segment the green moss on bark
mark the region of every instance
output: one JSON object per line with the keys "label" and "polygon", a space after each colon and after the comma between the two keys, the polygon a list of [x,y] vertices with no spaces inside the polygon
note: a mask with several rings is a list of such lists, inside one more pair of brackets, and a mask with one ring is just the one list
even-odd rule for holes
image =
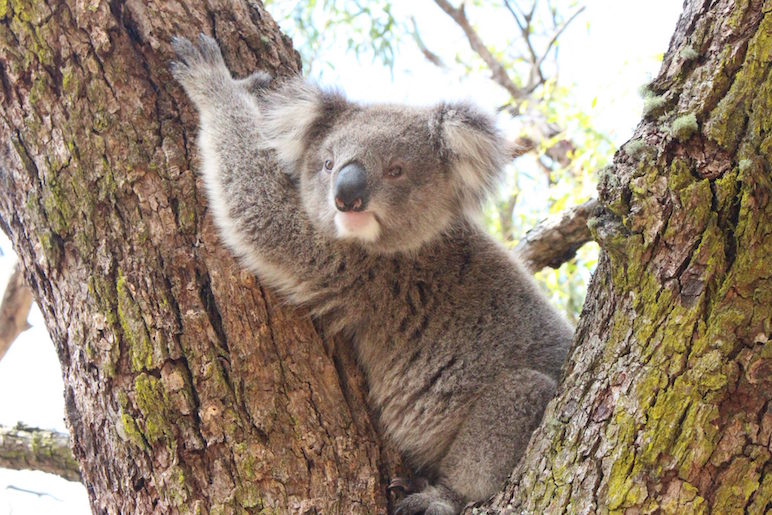
{"label": "green moss on bark", "polygon": [[643,140],[637,139],[627,142],[623,147],[623,149],[627,154],[636,159],[652,158],[656,153],[656,149],[645,143]]}
{"label": "green moss on bark", "polygon": [[691,46],[687,46],[680,51],[679,54],[685,61],[691,61],[696,59],[699,57],[699,53]]}
{"label": "green moss on bark", "polygon": [[168,396],[161,381],[156,377],[143,373],[136,377],[134,383],[135,402],[142,415],[142,433],[147,441],[152,446],[162,441],[173,450],[176,446],[173,430],[174,419]]}
{"label": "green moss on bark", "polygon": [[[631,295],[635,315],[620,313],[614,317],[603,359],[613,362],[622,350],[634,354],[634,388],[617,403],[605,433],[612,446],[606,498],[599,502],[613,511],[626,509],[704,512],[726,513],[741,512],[750,505],[760,512],[757,496],[768,486],[761,475],[769,463],[769,450],[758,444],[745,445],[724,458],[728,463],[713,480],[722,487],[704,490],[702,473],[721,448],[724,412],[719,407],[731,402],[733,392],[747,378],[734,360],[739,347],[772,329],[772,286],[767,271],[772,269],[772,203],[764,192],[772,191],[767,153],[772,146],[767,135],[772,127],[772,101],[769,93],[771,14],[767,14],[749,48],[741,69],[730,91],[711,113],[705,132],[727,152],[737,152],[736,166],[714,180],[701,179],[690,161],[680,157],[663,166],[661,154],[653,167],[642,166],[629,184],[629,202],[611,192],[609,208],[631,234],[620,231],[609,252],[614,287],[620,296]],[[686,249],[684,264],[668,265],[677,275],[663,275],[661,263],[652,259],[654,241],[670,246],[672,256]],[[671,122],[672,135],[683,143],[700,133],[696,117],[691,114]],[[740,442],[753,442],[757,435],[753,423],[737,424]],[[674,210],[661,229],[657,203],[672,198]],[[657,176],[667,178],[668,196],[654,196]],[[667,491],[648,491],[646,484],[664,484]],[[647,235],[653,228],[656,239]]]}
{"label": "green moss on bark", "polygon": [[121,430],[118,432],[137,447],[146,451],[150,449],[134,418],[127,413],[123,412],[121,414]]}
{"label": "green moss on bark", "polygon": [[140,309],[130,292],[125,278],[119,270],[119,274],[115,289],[117,296],[117,312],[124,339],[128,346],[128,352],[131,366],[133,371],[152,370],[159,368],[167,356],[167,350],[163,342],[153,342],[150,336]]}
{"label": "green moss on bark", "polygon": [[[768,12],[763,18],[759,28],[749,44],[743,66],[737,73],[728,92],[710,114],[706,134],[728,151],[734,151],[744,134],[748,123],[751,137],[758,137],[764,128],[768,132],[772,123],[769,117],[754,116],[755,113],[772,112],[772,85],[769,79],[770,68],[769,57],[772,53],[772,15]],[[740,17],[740,9],[736,9],[735,15]]]}
{"label": "green moss on bark", "polygon": [[646,118],[653,118],[662,114],[663,114],[667,106],[667,99],[662,95],[647,95],[644,99],[642,116]]}

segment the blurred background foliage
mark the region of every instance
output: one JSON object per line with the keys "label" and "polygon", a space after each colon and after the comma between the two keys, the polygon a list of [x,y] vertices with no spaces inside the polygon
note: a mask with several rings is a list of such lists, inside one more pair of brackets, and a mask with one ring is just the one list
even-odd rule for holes
{"label": "blurred background foliage", "polygon": [[[510,249],[514,247],[527,230],[544,218],[594,197],[597,172],[609,163],[615,148],[609,137],[593,127],[591,114],[575,100],[572,85],[560,83],[560,39],[572,25],[588,30],[588,22],[581,17],[585,8],[574,0],[527,0],[523,2],[504,0],[475,0],[457,4],[441,0],[422,2],[339,0],[313,0],[306,2],[268,0],[265,5],[294,42],[303,59],[305,74],[326,85],[328,78],[346,76],[335,72],[342,59],[368,65],[374,63],[388,70],[392,81],[415,80],[415,67],[437,67],[443,70],[443,77],[455,77],[466,89],[468,97],[498,115],[499,122],[511,139],[526,143],[533,150],[511,162],[498,193],[485,208],[484,219],[488,230]],[[597,261],[598,245],[589,243],[558,269],[544,268],[535,277],[552,301],[574,322],[578,321],[588,281]],[[436,100],[443,100],[443,84],[419,85],[436,90]]]}

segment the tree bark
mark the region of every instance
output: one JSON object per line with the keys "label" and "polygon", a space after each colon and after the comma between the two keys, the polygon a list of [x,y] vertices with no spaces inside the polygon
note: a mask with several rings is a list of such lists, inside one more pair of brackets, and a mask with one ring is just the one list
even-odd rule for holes
{"label": "tree bark", "polygon": [[[215,34],[231,69],[242,74],[260,68],[280,74],[297,73],[298,59],[262,6],[246,2],[195,4],[130,0],[102,3],[0,4],[0,139],[0,221],[14,242],[59,354],[64,377],[67,418],[74,449],[95,513],[210,512],[376,513],[387,510],[384,482],[398,461],[380,444],[365,407],[363,381],[345,348],[324,339],[305,315],[276,301],[220,247],[191,169],[195,169],[195,115],[166,69],[171,35]],[[600,182],[600,212],[590,223],[604,251],[589,291],[564,381],[526,455],[503,491],[488,504],[488,511],[561,512],[765,512],[772,497],[770,461],[772,374],[772,206],[770,202],[772,5],[771,1],[688,0],[659,77],[652,83],[649,115]]]}
{"label": "tree bark", "polygon": [[262,6],[248,1],[195,3],[129,0],[110,2],[0,2],[0,141],[0,218],[26,270],[26,278],[40,305],[63,368],[67,422],[93,510],[98,513],[143,513],[276,511],[280,512],[369,513],[386,511],[385,478],[390,474],[364,404],[363,382],[347,353],[321,337],[307,316],[278,302],[235,263],[217,241],[195,174],[196,114],[167,70],[172,35],[216,34],[231,69],[242,75],[259,68],[278,74],[298,73],[299,57]]}
{"label": "tree bark", "polygon": [[649,86],[646,116],[601,179],[599,189],[602,212],[588,222],[603,251],[589,290],[562,384],[526,454],[501,493],[487,504],[488,514],[511,509],[511,513],[770,513],[772,504],[772,214],[772,1],[687,0],[658,77]]}

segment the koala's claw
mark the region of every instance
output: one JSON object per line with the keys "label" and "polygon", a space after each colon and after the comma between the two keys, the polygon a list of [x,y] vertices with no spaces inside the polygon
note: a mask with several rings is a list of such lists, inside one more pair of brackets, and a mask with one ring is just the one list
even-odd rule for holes
{"label": "koala's claw", "polygon": [[459,512],[456,508],[446,502],[433,500],[430,497],[420,493],[410,495],[398,503],[393,515],[415,515],[422,513],[425,515],[455,515]]}
{"label": "koala's claw", "polygon": [[171,40],[171,46],[177,56],[184,63],[177,63],[180,64],[191,62],[197,51],[195,47],[187,38],[180,36],[174,36]]}
{"label": "koala's claw", "polygon": [[230,73],[225,64],[217,42],[202,33],[195,44],[183,37],[174,37],[171,41],[171,45],[177,56],[178,60],[171,63],[170,68],[172,75],[183,87],[188,95],[199,108],[211,105],[224,89],[235,83],[232,81]]}
{"label": "koala's claw", "polygon": [[221,52],[218,43],[212,38],[204,34],[200,34],[197,39],[198,47],[186,38],[179,36],[172,37],[171,45],[181,62],[176,63],[191,66],[203,64],[216,65],[224,64]]}
{"label": "koala's claw", "polygon": [[408,493],[412,493],[413,489],[412,483],[409,479],[401,477],[394,477],[391,481],[387,488],[390,493],[395,493],[403,495]]}
{"label": "koala's claw", "polygon": [[[415,515],[421,513],[425,515],[456,515],[459,511],[459,500],[452,492],[445,488],[434,486],[428,486],[424,485],[420,492],[410,494],[396,503],[395,515]],[[424,478],[419,478],[416,482],[425,482]],[[415,486],[412,482],[408,481],[407,482]],[[400,480],[403,478],[397,478],[394,480]]]}
{"label": "koala's claw", "polygon": [[391,481],[387,488],[388,491],[402,496],[414,493],[422,490],[427,486],[427,481],[423,478],[416,478],[414,481],[406,477],[394,477]]}
{"label": "koala's claw", "polygon": [[198,36],[198,43],[201,54],[208,63],[224,63],[221,51],[216,40],[202,33]]}

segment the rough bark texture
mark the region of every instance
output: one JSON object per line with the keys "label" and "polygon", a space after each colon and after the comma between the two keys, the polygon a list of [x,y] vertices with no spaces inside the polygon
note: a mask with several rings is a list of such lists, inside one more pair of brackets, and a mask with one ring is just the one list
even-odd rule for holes
{"label": "rough bark texture", "polygon": [[79,481],[81,478],[78,464],[75,460],[70,449],[69,438],[67,434],[18,425],[12,428],[0,426],[0,467],[19,470],[29,469],[34,470],[39,470],[60,476],[70,481]]}
{"label": "rough bark texture", "polygon": [[772,1],[688,0],[658,77],[651,83],[643,119],[632,140],[619,151],[599,186],[602,213],[589,222],[604,252],[590,287],[563,383],[525,457],[502,492],[490,503],[491,513],[511,507],[516,513],[770,513],[772,503],[772,164]]}
{"label": "rough bark texture", "polygon": [[322,339],[306,316],[279,304],[236,264],[218,242],[194,176],[196,115],[167,70],[172,35],[216,34],[231,69],[238,74],[260,68],[284,75],[298,71],[298,57],[261,5],[248,2],[86,1],[31,3],[0,1],[0,223],[12,240],[43,313],[61,361],[65,387],[66,414],[76,456],[95,512],[140,513],[276,511],[342,513],[371,513],[386,510],[383,458],[362,397],[362,384],[354,366]]}

